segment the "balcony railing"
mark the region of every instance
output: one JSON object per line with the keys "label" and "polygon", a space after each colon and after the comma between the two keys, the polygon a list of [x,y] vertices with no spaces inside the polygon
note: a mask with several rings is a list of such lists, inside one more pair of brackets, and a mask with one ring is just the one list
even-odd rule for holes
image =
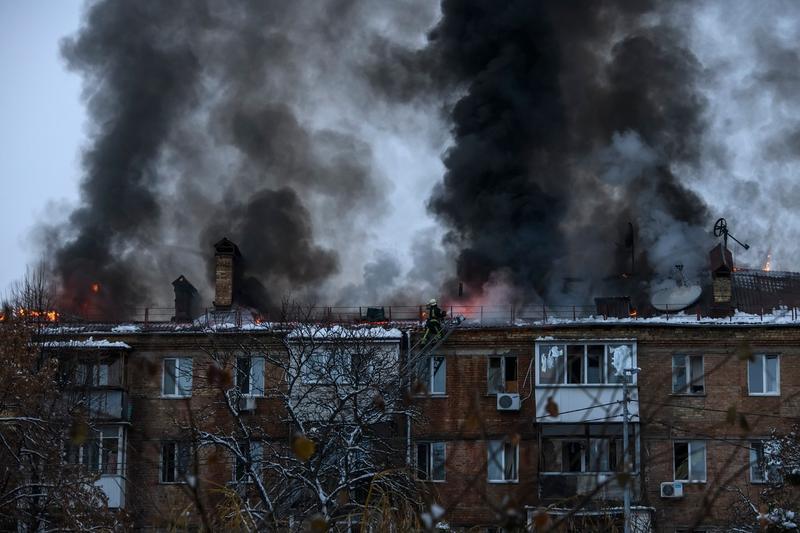
{"label": "balcony railing", "polygon": [[[621,484],[617,479],[617,475],[612,472],[606,473],[589,472],[585,473],[539,473],[540,497],[544,500],[560,500],[573,497],[585,497],[591,495],[592,500],[617,501],[622,501],[624,492]],[[639,500],[639,474],[633,474],[631,484],[633,501]]]}

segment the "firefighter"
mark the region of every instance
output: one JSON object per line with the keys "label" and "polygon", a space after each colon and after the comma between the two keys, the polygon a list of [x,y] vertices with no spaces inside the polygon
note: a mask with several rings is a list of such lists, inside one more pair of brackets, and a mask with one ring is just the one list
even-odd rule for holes
{"label": "firefighter", "polygon": [[436,299],[431,299],[428,304],[427,311],[426,330],[421,342],[425,343],[429,337],[432,339],[436,338],[442,331],[442,323],[446,314],[438,305]]}

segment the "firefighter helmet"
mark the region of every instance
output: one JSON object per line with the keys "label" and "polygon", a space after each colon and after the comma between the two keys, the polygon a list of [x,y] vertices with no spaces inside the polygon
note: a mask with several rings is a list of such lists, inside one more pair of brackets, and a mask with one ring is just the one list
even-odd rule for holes
{"label": "firefighter helmet", "polygon": [[429,306],[433,306],[437,305],[437,301],[434,297],[434,299],[431,299],[428,303]]}

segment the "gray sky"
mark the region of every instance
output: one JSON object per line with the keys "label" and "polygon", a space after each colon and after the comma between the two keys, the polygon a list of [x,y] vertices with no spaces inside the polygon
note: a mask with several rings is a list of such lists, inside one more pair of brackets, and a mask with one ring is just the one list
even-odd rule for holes
{"label": "gray sky", "polygon": [[63,216],[67,211],[66,202],[74,203],[77,199],[77,184],[79,176],[79,152],[83,137],[84,110],[80,100],[80,78],[67,71],[59,53],[59,39],[77,30],[79,24],[82,0],[0,0],[0,69],[3,81],[0,86],[0,179],[3,185],[0,197],[0,210],[3,214],[3,229],[0,233],[0,247],[4,260],[0,262],[0,291],[23,274],[27,262],[36,254],[36,250],[25,243],[34,221],[43,217]]}

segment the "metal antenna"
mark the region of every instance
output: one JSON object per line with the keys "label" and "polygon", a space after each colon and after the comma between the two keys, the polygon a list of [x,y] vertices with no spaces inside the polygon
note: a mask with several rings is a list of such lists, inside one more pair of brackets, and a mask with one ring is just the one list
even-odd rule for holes
{"label": "metal antenna", "polygon": [[750,248],[749,244],[743,243],[730,234],[727,225],[725,218],[719,218],[715,223],[713,231],[715,237],[723,237],[724,246],[727,250],[727,241],[729,237],[741,246],[746,250]]}

